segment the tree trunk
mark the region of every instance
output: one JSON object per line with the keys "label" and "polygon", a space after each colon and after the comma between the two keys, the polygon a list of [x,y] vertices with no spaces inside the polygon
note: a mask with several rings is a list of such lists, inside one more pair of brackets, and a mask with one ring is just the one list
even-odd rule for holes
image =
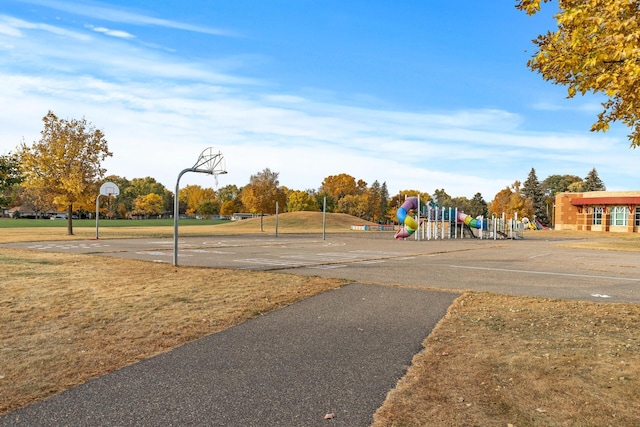
{"label": "tree trunk", "polygon": [[73,205],[71,204],[69,204],[67,209],[68,223],[68,235],[73,235],[73,226],[72,219]]}

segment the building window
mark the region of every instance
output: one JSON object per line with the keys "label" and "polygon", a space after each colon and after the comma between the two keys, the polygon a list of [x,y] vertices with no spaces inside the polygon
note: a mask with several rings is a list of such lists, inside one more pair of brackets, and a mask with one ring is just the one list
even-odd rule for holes
{"label": "building window", "polygon": [[610,224],[616,226],[628,226],[628,220],[629,212],[627,206],[612,206],[611,209],[611,220]]}
{"label": "building window", "polygon": [[640,227],[640,206],[635,208],[635,225],[636,227]]}
{"label": "building window", "polygon": [[593,225],[602,225],[602,223],[603,207],[601,207],[597,206],[593,208]]}

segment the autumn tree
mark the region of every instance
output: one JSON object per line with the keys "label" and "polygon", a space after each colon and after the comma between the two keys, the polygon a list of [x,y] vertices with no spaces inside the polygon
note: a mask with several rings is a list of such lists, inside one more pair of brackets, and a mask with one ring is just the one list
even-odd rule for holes
{"label": "autumn tree", "polygon": [[329,176],[324,179],[319,189],[319,193],[324,194],[332,198],[336,201],[347,195],[356,195],[361,193],[360,189],[354,177],[344,173],[342,174]]}
{"label": "autumn tree", "polygon": [[294,190],[296,191],[290,191],[287,196],[287,212],[306,211],[320,211],[316,198],[308,191]]}
{"label": "autumn tree", "polygon": [[166,212],[169,208],[173,206],[173,193],[167,190],[165,186],[152,177],[137,178],[129,179],[115,175],[110,175],[105,178],[106,181],[112,182],[117,185],[120,193],[113,202],[116,214],[121,218],[125,218],[134,212],[136,198],[140,196],[145,196],[152,193],[160,196],[162,200],[162,213]]}
{"label": "autumn tree", "polygon": [[190,215],[196,214],[211,215],[218,213],[221,205],[217,198],[214,190],[210,188],[203,188],[198,185],[188,185],[179,191],[179,200],[180,204],[185,204],[187,208],[186,213]]}
{"label": "autumn tree", "polygon": [[22,182],[24,178],[21,171],[19,155],[15,153],[11,153],[0,156],[0,207],[8,207],[11,202],[15,199],[18,185]]}
{"label": "autumn tree", "polygon": [[501,216],[504,213],[510,216],[514,216],[517,212],[519,218],[530,217],[533,215],[533,202],[522,194],[520,181],[515,181],[512,185],[507,187],[496,194],[490,205],[490,211],[497,216]]}
{"label": "autumn tree", "polygon": [[583,191],[605,191],[606,187],[604,183],[600,178],[595,168],[593,168],[587,175],[584,179]]}
{"label": "autumn tree", "polygon": [[151,216],[159,216],[164,210],[164,205],[162,196],[155,193],[151,193],[139,196],[134,200],[134,204],[132,214],[135,215],[139,215],[148,218]]}
{"label": "autumn tree", "polygon": [[220,209],[220,215],[226,216],[230,216],[236,212],[242,212],[244,208],[241,200],[240,195],[243,190],[235,185],[227,185],[218,189],[217,196],[221,204]]}
{"label": "autumn tree", "polygon": [[[629,139],[632,147],[640,146],[640,61],[638,45],[640,38],[640,21],[637,1],[610,0],[599,0],[581,1],[558,1],[559,12],[554,16],[558,25],[557,31],[538,36],[534,41],[537,50],[527,64],[530,69],[541,74],[543,79],[566,86],[569,99],[579,93],[583,95],[589,92],[602,94],[608,98],[602,105],[603,109],[590,131],[607,131],[611,122],[618,121],[631,128]],[[531,16],[540,10],[540,4],[551,0],[519,0],[516,7]]]}
{"label": "autumn tree", "polygon": [[336,209],[336,213],[343,213],[354,216],[360,218],[367,219],[367,215],[369,210],[368,195],[346,195],[339,200]]}
{"label": "autumn tree", "polygon": [[548,208],[546,201],[544,190],[537,177],[535,168],[531,168],[530,172],[522,187],[522,194],[529,199],[530,199],[533,205],[533,214],[540,222],[546,225],[549,225],[548,216]]}
{"label": "autumn tree", "polygon": [[267,167],[263,171],[251,176],[250,181],[243,189],[240,197],[244,206],[248,208],[250,212],[260,215],[260,231],[263,231],[263,214],[274,214],[276,210],[276,201],[283,210],[286,206],[286,195],[280,187],[278,178],[279,173],[273,172]]}
{"label": "autumn tree", "polygon": [[74,204],[94,200],[99,189],[98,182],[104,175],[105,170],[101,166],[102,161],[113,154],[108,151],[107,142],[103,133],[85,120],[68,120],[60,119],[51,111],[43,118],[44,128],[41,132],[41,139],[29,147],[22,143],[21,152],[23,171],[25,178],[24,185],[29,188],[36,189],[52,194],[56,204],[66,206],[68,219],[68,234],[73,235],[72,213]]}

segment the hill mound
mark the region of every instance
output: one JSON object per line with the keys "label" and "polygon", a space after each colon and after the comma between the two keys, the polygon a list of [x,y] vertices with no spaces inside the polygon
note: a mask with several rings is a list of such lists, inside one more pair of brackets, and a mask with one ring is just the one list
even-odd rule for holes
{"label": "hill mound", "polygon": [[[284,233],[322,232],[323,228],[323,212],[317,212],[301,211],[299,212],[292,212],[282,213],[278,215],[278,231]],[[326,213],[326,230],[334,232],[345,232],[350,230],[352,225],[376,225],[375,223],[358,218],[354,216],[340,213]],[[217,225],[215,229],[220,230],[225,229],[228,231],[233,230],[236,232],[255,232],[260,230],[260,217],[238,221],[234,221],[226,224]],[[275,232],[276,222],[276,215],[271,215],[262,217],[263,225],[264,232]]]}

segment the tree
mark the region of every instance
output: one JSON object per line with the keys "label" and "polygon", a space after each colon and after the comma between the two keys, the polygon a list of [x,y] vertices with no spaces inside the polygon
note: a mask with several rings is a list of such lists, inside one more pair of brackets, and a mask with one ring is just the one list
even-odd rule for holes
{"label": "tree", "polygon": [[[149,177],[128,179],[112,175],[106,179],[113,182],[118,186],[120,193],[117,199],[117,205],[116,210],[119,216],[123,218],[129,214],[133,214],[135,207],[134,202],[138,196],[145,196],[152,193],[161,196],[162,200],[162,212],[169,210],[168,207],[173,207],[173,194],[165,188],[163,184],[157,182],[155,178]],[[184,205],[182,210],[184,213]]]}
{"label": "tree", "polygon": [[450,195],[446,193],[447,192],[443,189],[436,189],[434,192],[434,196],[433,198],[435,202],[436,203],[442,207],[454,207],[452,199]]}
{"label": "tree", "polygon": [[555,197],[556,194],[563,192],[568,191],[570,185],[576,182],[582,182],[582,178],[574,175],[550,175],[542,182],[542,186],[545,192],[548,197]]}
{"label": "tree", "polygon": [[534,168],[531,168],[530,172],[522,188],[522,193],[526,198],[530,199],[533,205],[533,213],[537,219],[545,225],[549,225],[548,216],[548,208],[546,202],[545,194],[543,188],[538,179]]}
{"label": "tree", "polygon": [[73,235],[72,215],[74,204],[94,199],[98,192],[98,180],[104,176],[105,171],[100,163],[113,154],[108,151],[107,142],[103,133],[85,120],[68,120],[60,119],[50,110],[43,119],[44,125],[40,140],[29,147],[22,143],[21,155],[26,187],[39,189],[53,195],[55,204],[67,206],[68,226],[68,234]]}
{"label": "tree", "polygon": [[486,202],[483,198],[480,192],[475,194],[470,202],[470,205],[468,214],[474,217],[482,216],[485,217],[488,215],[488,207]]}
{"label": "tree", "polygon": [[138,196],[134,202],[133,214],[142,216],[149,219],[149,216],[156,216],[161,215],[164,209],[163,200],[162,196],[155,193],[148,193],[150,194]]}
{"label": "tree", "polygon": [[[556,84],[566,85],[569,99],[579,93],[583,95],[588,92],[601,93],[608,98],[602,105],[604,110],[598,114],[598,120],[591,126],[591,131],[607,131],[611,122],[619,121],[632,129],[629,139],[632,147],[640,146],[640,81],[637,77],[640,73],[640,59],[638,47],[640,36],[640,22],[638,18],[638,1],[609,0],[596,0],[584,1],[569,0],[557,2],[560,12],[554,15],[558,25],[557,31],[538,36],[533,42],[537,46],[537,50],[527,64],[530,69],[541,74],[543,78]],[[516,7],[530,15],[537,13],[540,9],[540,4],[551,0],[519,0]]]}
{"label": "tree", "polygon": [[22,182],[24,178],[21,171],[19,155],[15,153],[11,153],[0,156],[0,207],[9,205],[14,199],[16,195],[16,186]]}
{"label": "tree", "polygon": [[[209,188],[203,188],[198,185],[188,185],[180,190],[179,202],[186,204],[187,208],[186,213],[191,215],[195,214],[212,215],[219,212],[220,204],[213,189]],[[203,212],[205,209],[208,213]]]}
{"label": "tree", "polygon": [[517,213],[519,218],[528,217],[532,216],[533,212],[533,205],[532,201],[523,195],[521,189],[521,184],[519,181],[515,181],[511,186],[509,186],[497,193],[490,205],[490,211],[497,216],[500,216],[504,213],[511,216]]}
{"label": "tree", "polygon": [[337,202],[341,198],[347,195],[355,195],[359,194],[359,187],[354,177],[347,174],[338,174],[340,175],[327,176],[323,181],[319,190],[319,193],[328,195]]}
{"label": "tree", "polygon": [[360,218],[366,218],[368,209],[368,199],[367,195],[346,195],[339,200],[336,208],[336,212],[348,214]]}
{"label": "tree", "polygon": [[287,198],[287,208],[288,212],[305,211],[318,211],[320,210],[318,206],[317,201],[314,196],[307,191],[301,191],[297,190],[295,191],[290,191]]}
{"label": "tree", "polygon": [[225,216],[230,216],[234,214],[237,211],[236,206],[234,202],[230,200],[227,200],[222,203],[220,210],[220,215]]}
{"label": "tree", "polygon": [[602,180],[599,177],[595,167],[587,175],[584,180],[583,191],[605,191],[606,187]]}
{"label": "tree", "polygon": [[244,187],[240,197],[244,205],[253,213],[259,214],[260,218],[260,231],[263,231],[263,215],[276,213],[276,201],[282,208],[286,207],[286,193],[280,188],[278,179],[279,173],[273,172],[267,167],[263,171],[251,176],[249,184]]}

